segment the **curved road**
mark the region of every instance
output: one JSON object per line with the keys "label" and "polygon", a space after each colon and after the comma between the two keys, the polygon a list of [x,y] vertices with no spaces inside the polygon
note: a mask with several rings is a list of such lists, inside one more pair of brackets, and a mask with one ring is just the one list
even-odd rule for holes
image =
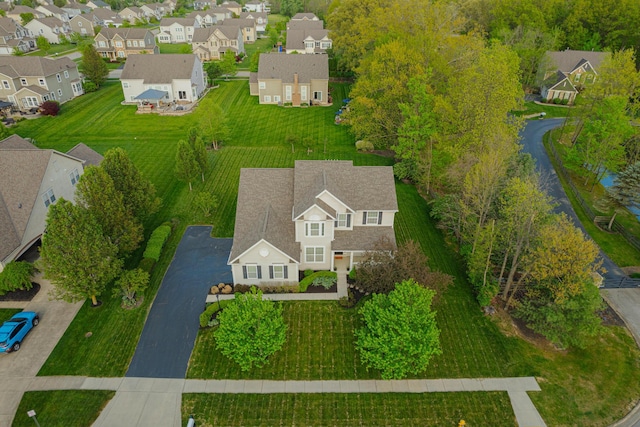
{"label": "curved road", "polygon": [[[555,170],[551,162],[543,145],[542,140],[544,134],[557,127],[561,126],[565,119],[548,119],[544,120],[539,120],[527,121],[526,125],[520,134],[523,145],[523,151],[529,153],[536,161],[536,165],[543,178],[547,185],[546,191],[555,199],[558,204],[555,210],[557,212],[564,212],[587,236],[587,233],[577,216],[562,186]],[[606,269],[605,278],[611,280],[618,280],[626,276],[623,272],[604,252],[600,251],[600,255],[603,260],[603,267]]]}

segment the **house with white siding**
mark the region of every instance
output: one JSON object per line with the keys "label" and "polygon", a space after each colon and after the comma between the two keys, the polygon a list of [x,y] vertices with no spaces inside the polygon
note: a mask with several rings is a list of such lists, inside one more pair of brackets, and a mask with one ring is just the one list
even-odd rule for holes
{"label": "house with white siding", "polygon": [[190,43],[193,37],[194,31],[196,28],[200,28],[200,25],[195,18],[163,18],[160,23],[160,32],[157,36],[159,43]]}

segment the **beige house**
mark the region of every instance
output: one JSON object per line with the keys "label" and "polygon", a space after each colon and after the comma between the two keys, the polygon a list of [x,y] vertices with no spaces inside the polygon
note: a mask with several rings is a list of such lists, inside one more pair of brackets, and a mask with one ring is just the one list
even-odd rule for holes
{"label": "beige house", "polygon": [[136,6],[129,6],[117,13],[124,20],[129,21],[129,23],[134,24],[137,22],[146,22],[146,16],[143,10]]}
{"label": "beige house", "polygon": [[257,33],[256,24],[255,20],[251,19],[246,19],[233,18],[224,20],[224,25],[232,25],[240,27],[244,43],[248,43],[250,44],[255,42],[257,38]]}
{"label": "beige house", "polygon": [[88,19],[91,19],[96,26],[107,27],[114,27],[118,28],[122,26],[125,21],[115,12],[105,8],[96,8],[91,13],[83,15]]}
{"label": "beige house", "polygon": [[294,106],[307,105],[329,105],[331,102],[328,91],[329,76],[327,55],[290,55],[279,53],[261,54],[258,72],[250,74],[250,94],[258,96],[260,104],[290,104]]}
{"label": "beige house", "polygon": [[6,13],[6,17],[12,19],[18,23],[22,23],[22,19],[20,15],[29,13],[33,14],[33,18],[43,18],[47,15],[28,6],[17,5],[10,11]]}
{"label": "beige house", "polygon": [[61,37],[69,37],[71,33],[71,28],[68,22],[66,23],[53,16],[42,18],[34,19],[25,25],[25,27],[29,32],[31,37],[36,39],[41,36],[45,37],[50,44],[59,44],[61,41]]}
{"label": "beige house", "polygon": [[582,51],[566,50],[557,52],[546,52],[541,64],[539,73],[539,77],[542,82],[541,87],[541,95],[543,99],[550,102],[556,99],[565,100],[569,104],[573,104],[577,95],[582,88],[594,83],[598,75],[597,70],[604,59],[611,54],[604,52]]}
{"label": "beige house", "polygon": [[191,43],[196,28],[200,28],[199,22],[194,18],[163,18],[160,23],[160,32],[157,36],[159,43]]}
{"label": "beige house", "polygon": [[29,36],[28,30],[26,29],[11,18],[0,17],[0,55],[13,55],[15,49],[25,53],[31,50],[35,49],[35,40]]}
{"label": "beige house", "polygon": [[64,22],[69,22],[70,18],[69,14],[65,11],[58,7],[54,5],[45,4],[47,5],[40,5],[35,9],[42,13],[46,16],[52,16]]}
{"label": "beige house", "polygon": [[159,49],[155,42],[155,38],[149,30],[144,28],[102,28],[98,34],[94,37],[94,44],[98,52],[104,57],[114,61],[120,58],[126,58],[130,55],[143,53],[150,54],[159,54]]}
{"label": "beige house", "polygon": [[0,272],[10,261],[17,260],[39,240],[44,232],[48,208],[62,197],[73,202],[76,184],[83,173],[85,164],[99,164],[103,157],[82,143],[65,154],[52,149],[42,150],[17,135],[13,135],[0,142]]}
{"label": "beige house", "polygon": [[266,26],[268,23],[268,14],[265,12],[259,13],[261,12],[242,12],[239,17],[241,19],[250,19],[255,21],[256,32],[259,34],[263,34],[266,30]]}
{"label": "beige house", "polygon": [[120,78],[126,103],[135,103],[148,102],[168,104],[173,102],[178,103],[192,103],[201,97],[206,87],[203,66],[199,58],[193,54],[159,54],[157,55],[132,55],[128,57]]}
{"label": "beige house", "polygon": [[233,244],[228,262],[232,269],[234,283],[253,285],[298,282],[299,272],[306,270],[337,270],[339,265],[342,274],[348,272],[361,258],[367,250],[372,250],[378,241],[386,239],[395,244],[394,217],[398,209],[392,168],[385,166],[353,166],[352,161],[296,161],[294,169],[241,169]]}
{"label": "beige house", "polygon": [[[186,15],[186,18],[194,19],[199,23],[200,28],[209,27],[218,23],[218,16],[214,13],[209,10],[200,11],[196,10]],[[230,11],[229,16],[230,18]]]}
{"label": "beige house", "polygon": [[225,8],[232,12],[235,16],[239,16],[242,11],[242,5],[234,1],[229,1],[225,0],[219,5],[220,7]]}
{"label": "beige house", "polygon": [[239,27],[231,25],[217,25],[210,27],[196,29],[192,41],[192,51],[199,57],[201,61],[219,60],[226,51],[231,51],[236,54],[245,52],[242,34]]}
{"label": "beige house", "polygon": [[51,59],[43,57],[14,56],[4,58],[0,63],[0,100],[12,103],[19,109],[25,111],[39,107],[44,101],[53,100],[63,103],[83,94],[82,84],[78,70],[77,64],[68,58]]}
{"label": "beige house", "polygon": [[87,18],[86,15],[77,15],[72,18],[69,23],[72,32],[80,34],[82,36],[95,36],[94,25],[93,21]]}

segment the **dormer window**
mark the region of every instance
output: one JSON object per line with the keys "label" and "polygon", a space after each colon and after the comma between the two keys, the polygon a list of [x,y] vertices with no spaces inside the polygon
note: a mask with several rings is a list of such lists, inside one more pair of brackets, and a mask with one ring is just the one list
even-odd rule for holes
{"label": "dormer window", "polygon": [[324,222],[305,222],[305,237],[321,237],[325,235],[325,226]]}
{"label": "dormer window", "polygon": [[337,215],[337,219],[335,222],[335,227],[338,228],[350,228],[351,226],[351,215],[347,213],[338,213]]}

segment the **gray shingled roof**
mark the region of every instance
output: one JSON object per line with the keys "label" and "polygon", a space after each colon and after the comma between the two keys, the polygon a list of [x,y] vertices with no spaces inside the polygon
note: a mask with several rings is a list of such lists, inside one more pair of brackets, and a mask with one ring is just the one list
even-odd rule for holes
{"label": "gray shingled roof", "polygon": [[28,56],[3,56],[0,65],[0,73],[4,74],[12,78],[25,77],[31,77],[48,76],[65,70],[76,69],[77,65],[72,60],[68,58],[51,59],[42,57]]}
{"label": "gray shingled roof", "polygon": [[67,13],[63,10],[55,5],[51,4],[47,4],[43,5],[38,5],[48,11],[49,13],[63,15]]}
{"label": "gray shingled roof", "polygon": [[79,159],[83,161],[84,166],[91,165],[97,166],[101,163],[104,158],[103,156],[94,150],[83,143],[79,143],[66,153],[71,156]]}
{"label": "gray shingled roof", "polygon": [[270,79],[280,79],[284,82],[293,82],[295,72],[299,77],[299,81],[308,83],[312,80],[328,80],[329,76],[327,55],[293,55],[282,53],[260,54],[258,77],[259,80]]}
{"label": "gray shingled roof", "polygon": [[191,41],[194,43],[205,42],[206,42],[214,31],[215,29],[212,27],[205,27],[203,28],[196,28],[194,29],[194,33]]}
{"label": "gray shingled roof", "polygon": [[111,39],[116,35],[119,35],[126,40],[127,39],[133,40],[134,39],[144,39],[147,34],[150,30],[143,28],[113,28],[103,27],[98,34],[103,34],[106,38]]}
{"label": "gray shingled roof", "polygon": [[305,20],[303,19],[312,20],[318,20],[317,16],[315,14],[311,13],[297,13],[290,19],[293,20]]}
{"label": "gray shingled roof", "polygon": [[251,19],[229,18],[231,19],[225,19],[224,22],[225,25],[236,25],[242,28],[253,27],[255,27],[255,20]]}
{"label": "gray shingled roof", "polygon": [[296,30],[287,30],[286,47],[288,49],[293,49],[304,50],[305,46],[304,42],[309,36],[315,41],[319,41],[328,36],[329,31],[322,29],[313,30],[303,29]]}
{"label": "gray shingled roof", "polygon": [[241,169],[233,244],[229,260],[233,261],[247,250],[263,239],[287,255],[294,260],[299,261],[300,247],[295,241],[295,224],[291,219],[291,207],[293,203],[293,169]]}
{"label": "gray shingled roof", "polygon": [[240,19],[254,19],[254,20],[258,18],[268,19],[268,14],[264,12],[243,12],[239,14]]}
{"label": "gray shingled roof", "polygon": [[364,210],[368,209],[398,211],[392,167],[383,166],[368,166],[354,167],[351,161],[303,161],[297,160],[295,164],[294,208],[293,217],[297,217],[303,213],[316,202],[316,198],[322,191],[326,190],[343,202],[352,210]]}
{"label": "gray shingled roof", "polygon": [[354,226],[352,230],[348,231],[334,230],[334,240],[332,243],[332,250],[339,251],[366,250],[373,250],[378,242],[384,239],[390,241],[394,245],[396,244],[395,233],[392,227],[364,227]]}
{"label": "gray shingled roof", "polygon": [[287,24],[287,30],[299,30],[310,29],[308,30],[317,29],[324,29],[324,25],[323,21],[319,21],[297,20],[290,20]]}
{"label": "gray shingled roof", "polygon": [[546,54],[550,61],[550,65],[555,66],[559,70],[566,74],[572,72],[575,68],[585,60],[589,61],[596,71],[599,67],[603,59],[604,59],[611,54],[607,52],[582,51],[570,50],[563,51],[548,51]]}
{"label": "gray shingled roof", "polygon": [[50,28],[60,27],[64,27],[64,23],[59,19],[53,16],[48,16],[44,18],[34,19],[34,21],[37,21],[45,25]]}
{"label": "gray shingled roof", "polygon": [[179,25],[186,26],[194,26],[196,21],[195,17],[191,18],[163,18],[160,23],[161,27],[173,25],[174,23],[178,23]]}
{"label": "gray shingled roof", "polygon": [[192,73],[196,59],[196,55],[192,54],[161,54],[155,55],[133,54],[127,57],[123,71],[122,70],[121,80],[130,79],[143,79],[145,84],[151,84],[170,83],[175,79],[191,79]]}
{"label": "gray shingled roof", "polygon": [[36,149],[38,148],[27,140],[23,138],[18,135],[14,134],[0,141],[0,150],[17,149]]}
{"label": "gray shingled roof", "polygon": [[7,35],[11,34],[12,36],[17,31],[17,27],[15,22],[13,19],[5,17],[0,17],[0,29],[1,29],[8,34]]}

